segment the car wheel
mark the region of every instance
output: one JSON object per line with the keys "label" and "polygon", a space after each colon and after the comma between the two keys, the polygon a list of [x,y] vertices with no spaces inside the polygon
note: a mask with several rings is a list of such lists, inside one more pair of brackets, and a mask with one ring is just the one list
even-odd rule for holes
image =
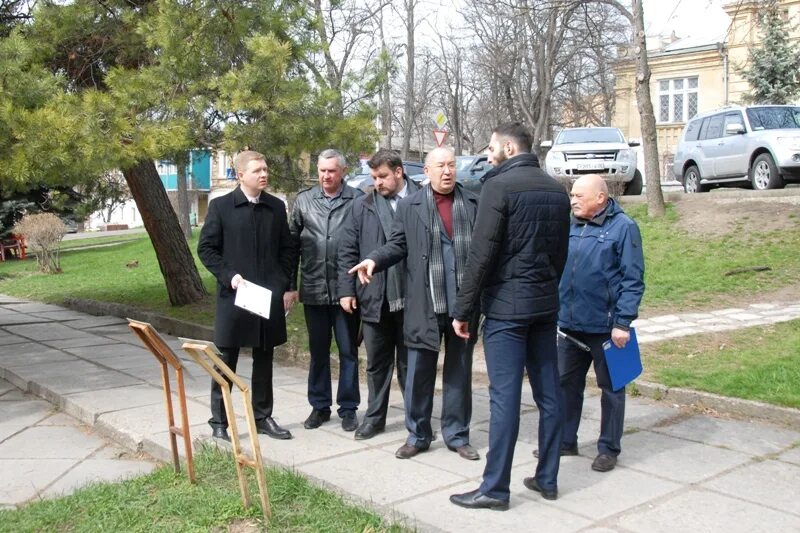
{"label": "car wheel", "polygon": [[708,188],[700,183],[701,178],[698,170],[696,166],[693,165],[688,167],[684,173],[684,188],[685,192],[690,194],[706,192]]}
{"label": "car wheel", "polygon": [[770,154],[764,153],[756,157],[751,167],[750,174],[750,179],[754,190],[762,190],[783,188],[785,184]]}
{"label": "car wheel", "polygon": [[625,185],[624,195],[641,195],[643,187],[643,180],[640,171],[636,169],[633,179]]}

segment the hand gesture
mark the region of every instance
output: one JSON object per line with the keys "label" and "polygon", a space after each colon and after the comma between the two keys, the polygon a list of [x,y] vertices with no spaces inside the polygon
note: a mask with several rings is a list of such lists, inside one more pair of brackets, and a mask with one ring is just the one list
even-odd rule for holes
{"label": "hand gesture", "polygon": [[358,274],[359,281],[363,284],[367,284],[370,283],[376,265],[375,261],[370,259],[366,259],[355,266],[348,271],[348,274],[352,275],[356,273]]}

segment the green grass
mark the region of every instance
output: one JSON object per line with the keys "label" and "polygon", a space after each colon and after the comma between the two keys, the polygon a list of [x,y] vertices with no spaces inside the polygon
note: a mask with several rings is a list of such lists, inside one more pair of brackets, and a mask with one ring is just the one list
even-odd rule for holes
{"label": "green grass", "polygon": [[646,378],[671,386],[706,391],[722,395],[761,401],[787,407],[800,408],[800,319],[768,326],[758,326],[721,334],[692,336],[647,346],[643,354]]}
{"label": "green grass", "polygon": [[[759,233],[741,231],[742,227],[736,228],[724,237],[707,237],[689,233],[683,227],[673,206],[668,205],[667,215],[662,219],[647,218],[645,205],[625,206],[625,211],[637,221],[642,232],[645,257],[645,277],[646,289],[641,310],[652,313],[661,308],[680,306],[702,308],[712,308],[722,306],[714,303],[721,296],[748,296],[779,289],[795,283],[800,275],[800,231],[782,231]],[[751,272],[730,276],[723,275],[734,268],[768,265],[772,270],[763,272]]]}
{"label": "green grass", "polygon": [[[377,515],[347,503],[338,495],[313,486],[304,478],[287,470],[267,468],[267,482],[273,516],[268,528],[258,505],[243,509],[232,456],[210,446],[194,456],[198,483],[191,485],[185,475],[175,474],[171,467],[165,466],[145,476],[122,482],[90,485],[66,497],[36,502],[18,510],[0,512],[0,530],[22,532],[57,531],[82,532],[108,531],[113,532],[203,532],[211,530],[226,531],[230,525],[237,525],[236,531],[327,532],[406,531],[401,525],[384,523]],[[249,473],[251,500],[259,502],[258,490],[254,475]]]}

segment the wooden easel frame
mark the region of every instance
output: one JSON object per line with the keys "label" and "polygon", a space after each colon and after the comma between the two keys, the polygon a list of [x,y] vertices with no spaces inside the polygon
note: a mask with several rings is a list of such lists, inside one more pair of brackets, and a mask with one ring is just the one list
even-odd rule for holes
{"label": "wooden easel frame", "polygon": [[[264,517],[269,521],[271,517],[271,509],[254,414],[252,408],[249,386],[220,359],[220,353],[216,346],[210,342],[179,337],[183,343],[182,348],[220,385],[229,426],[231,440],[241,495],[245,507],[252,505],[246,478],[242,466],[247,466],[255,470]],[[242,451],[236,421],[231,392],[227,380],[231,382],[241,391],[253,454],[252,460]]]}
{"label": "wooden easel frame", "polygon": [[[167,418],[174,469],[176,473],[180,473],[180,461],[177,444],[177,435],[183,438],[187,464],[188,477],[191,483],[195,483],[196,479],[193,462],[192,449],[184,382],[184,367],[180,360],[151,324],[134,320],[128,318],[129,326],[133,332],[153,355],[161,366],[162,386],[164,394]],[[172,367],[175,371],[179,406],[181,411],[181,426],[176,426],[175,422],[168,366]]]}

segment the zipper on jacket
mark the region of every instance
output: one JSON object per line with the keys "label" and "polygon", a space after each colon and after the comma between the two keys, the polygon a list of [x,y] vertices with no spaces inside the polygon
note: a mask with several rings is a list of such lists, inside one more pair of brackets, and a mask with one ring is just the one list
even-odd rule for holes
{"label": "zipper on jacket", "polygon": [[584,224],[583,228],[579,236],[579,243],[576,250],[576,258],[573,262],[572,269],[572,273],[570,281],[570,291],[573,295],[572,300],[570,304],[570,324],[574,325],[574,283],[577,261],[580,257],[579,253],[583,242],[584,234],[588,225],[589,224]]}

